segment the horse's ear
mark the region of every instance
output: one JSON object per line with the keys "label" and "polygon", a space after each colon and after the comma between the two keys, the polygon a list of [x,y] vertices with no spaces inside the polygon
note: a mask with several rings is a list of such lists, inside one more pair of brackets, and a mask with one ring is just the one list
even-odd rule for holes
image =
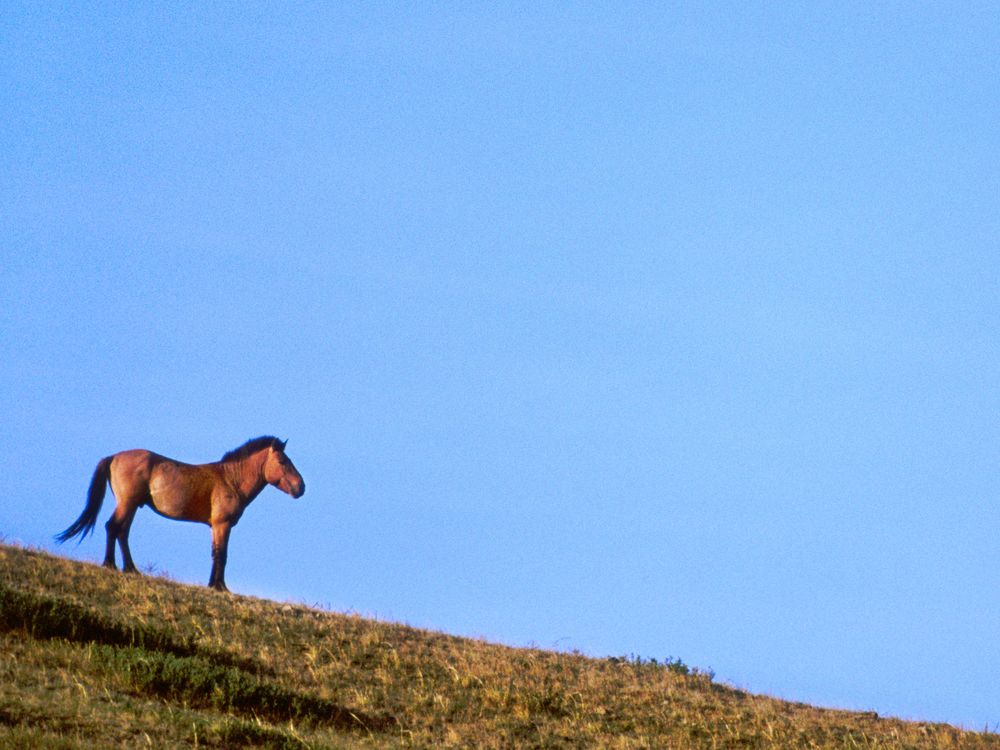
{"label": "horse's ear", "polygon": [[287,444],[288,440],[282,441],[284,442],[278,441],[280,442],[281,450],[284,451]]}

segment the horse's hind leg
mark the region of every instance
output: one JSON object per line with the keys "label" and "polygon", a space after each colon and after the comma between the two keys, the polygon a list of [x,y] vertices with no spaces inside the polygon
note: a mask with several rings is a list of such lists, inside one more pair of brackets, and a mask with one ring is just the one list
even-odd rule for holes
{"label": "horse's hind leg", "polygon": [[113,524],[114,515],[106,524],[107,537],[105,558],[103,564],[106,567],[114,570],[118,570],[115,559],[115,544],[117,540],[117,529]]}
{"label": "horse's hind leg", "polygon": [[123,560],[123,570],[130,573],[134,572],[138,572],[131,556],[128,541],[128,536],[133,518],[135,514],[136,508],[133,508],[119,533],[119,544],[122,552]]}
{"label": "horse's hind leg", "polygon": [[132,521],[139,504],[127,501],[118,503],[112,516],[106,524],[107,534],[107,544],[104,565],[111,568],[115,568],[114,544],[116,540],[121,548],[123,562],[123,571],[132,573],[137,571],[131,556],[128,544],[128,536]]}

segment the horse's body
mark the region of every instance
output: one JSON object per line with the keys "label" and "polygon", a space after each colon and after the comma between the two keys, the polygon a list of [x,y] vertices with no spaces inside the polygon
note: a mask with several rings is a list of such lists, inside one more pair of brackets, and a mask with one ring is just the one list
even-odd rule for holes
{"label": "horse's body", "polygon": [[250,502],[270,483],[297,499],[304,493],[304,481],[284,452],[285,443],[269,436],[249,440],[241,447],[227,453],[220,462],[196,465],[187,464],[144,450],[128,450],[106,457],[99,462],[92,478],[84,511],[72,525],[55,538],[61,543],[79,534],[83,538],[93,531],[109,483],[117,500],[115,511],[106,524],[107,542],[104,566],[115,568],[115,541],[120,545],[125,572],[136,572],[128,544],[128,535],[136,510],[147,504],[156,512],[168,518],[209,524],[212,530],[212,570],[208,586],[225,591],[224,573],[229,535]]}

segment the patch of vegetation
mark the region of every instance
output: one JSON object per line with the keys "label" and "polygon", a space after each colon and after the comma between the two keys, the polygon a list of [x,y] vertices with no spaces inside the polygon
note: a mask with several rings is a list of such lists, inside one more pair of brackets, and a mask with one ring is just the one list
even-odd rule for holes
{"label": "patch of vegetation", "polygon": [[610,657],[609,661],[614,664],[629,664],[635,669],[637,674],[642,674],[644,670],[650,670],[654,672],[662,667],[672,673],[688,677],[693,677],[711,683],[715,677],[715,673],[710,670],[702,670],[698,668],[688,666],[680,658],[668,657],[661,663],[656,658],[646,659],[636,655],[619,657]]}
{"label": "patch of vegetation", "polygon": [[261,681],[246,672],[233,668],[216,666],[196,656],[185,657],[133,648],[125,648],[94,644],[87,650],[92,662],[110,678],[117,679],[131,692],[137,695],[154,695],[190,706],[258,717],[273,721],[303,721],[346,729],[385,730],[396,724],[391,718],[374,717],[358,712],[352,712],[330,701]]}
{"label": "patch of vegetation", "polygon": [[[259,747],[277,750],[308,750],[311,746],[305,741],[286,730],[268,726],[262,723],[228,716],[215,719],[196,717],[192,720],[187,740],[191,746],[206,748]],[[51,722],[40,719],[30,720],[23,716],[0,710],[0,747],[22,750],[91,750],[95,744],[83,734],[70,728],[52,727]]]}
{"label": "patch of vegetation", "polygon": [[87,641],[143,647],[183,654],[193,653],[194,649],[190,642],[180,643],[167,631],[150,626],[122,626],[69,601],[59,598],[19,591],[0,584],[0,627],[6,630],[17,628],[23,629],[36,638],[60,637],[75,641]]}
{"label": "patch of vegetation", "polygon": [[[22,629],[35,638],[63,638],[71,641],[100,643],[119,646],[128,646],[186,656],[197,652],[192,638],[180,639],[167,629],[144,623],[123,624],[66,599],[17,590],[0,583],[0,630]],[[248,662],[222,652],[214,652],[208,656],[213,662],[248,669]],[[249,668],[259,670],[259,665],[250,663]]]}
{"label": "patch of vegetation", "polygon": [[344,729],[385,730],[395,725],[392,717],[376,717],[348,710],[329,701],[264,682],[243,669],[212,663],[239,661],[217,651],[207,658],[198,655],[192,639],[178,640],[167,630],[146,624],[123,625],[81,606],[65,600],[16,590],[0,584],[0,630],[23,629],[35,638],[57,638],[92,644],[87,653],[93,664],[112,678],[116,678],[131,692],[138,695],[154,695],[190,705],[234,713],[243,713],[277,721],[296,720],[335,726]]}
{"label": "patch of vegetation", "polygon": [[311,746],[302,739],[282,730],[266,726],[262,723],[229,717],[225,717],[216,721],[205,721],[193,723],[191,740],[195,746],[217,746],[225,748],[253,746],[260,746],[277,750],[307,750]]}

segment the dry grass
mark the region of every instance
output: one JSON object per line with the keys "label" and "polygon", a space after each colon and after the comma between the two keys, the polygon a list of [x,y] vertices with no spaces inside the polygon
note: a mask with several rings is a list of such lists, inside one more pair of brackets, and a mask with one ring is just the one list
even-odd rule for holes
{"label": "dry grass", "polygon": [[949,726],[913,723],[788,703],[731,689],[680,663],[660,664],[504,647],[386,623],[250,598],[224,595],[155,578],[129,576],[27,550],[0,545],[0,746],[38,748],[128,747],[432,748],[1000,748],[998,736],[963,732]]}

